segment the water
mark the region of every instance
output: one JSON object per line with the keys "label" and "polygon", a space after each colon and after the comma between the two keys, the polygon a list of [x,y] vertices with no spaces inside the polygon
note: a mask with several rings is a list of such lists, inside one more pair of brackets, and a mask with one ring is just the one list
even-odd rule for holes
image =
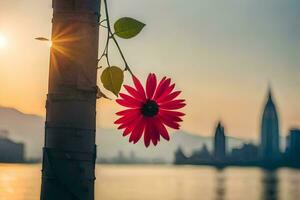
{"label": "water", "polygon": [[[97,167],[96,196],[96,200],[195,200],[296,200],[300,199],[300,170],[282,169],[275,172],[270,172],[255,168],[229,168],[220,171],[210,167],[176,166],[126,166],[102,165]],[[2,165],[0,167],[0,200],[38,200],[40,188],[40,165]]]}

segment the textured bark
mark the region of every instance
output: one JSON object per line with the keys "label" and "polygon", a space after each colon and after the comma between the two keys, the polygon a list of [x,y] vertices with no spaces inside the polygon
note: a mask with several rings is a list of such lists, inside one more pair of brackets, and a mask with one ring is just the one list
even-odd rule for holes
{"label": "textured bark", "polygon": [[46,105],[45,142],[43,153],[41,200],[94,200],[95,165],[96,153],[95,136],[96,114],[97,69],[98,49],[100,6],[99,0],[53,0],[52,40],[53,44],[51,48],[50,59],[49,85]]}

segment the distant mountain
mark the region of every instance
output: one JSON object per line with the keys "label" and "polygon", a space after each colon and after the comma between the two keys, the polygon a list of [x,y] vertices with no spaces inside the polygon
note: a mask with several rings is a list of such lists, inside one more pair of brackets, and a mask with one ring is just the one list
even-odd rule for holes
{"label": "distant mountain", "polygon": [[11,139],[20,142],[24,142],[26,146],[26,158],[30,157],[39,158],[42,152],[41,146],[42,147],[43,140],[44,124],[44,120],[41,116],[25,114],[15,109],[11,108],[0,107],[0,129],[4,129],[9,131],[9,135]]}
{"label": "distant mountain", "polygon": [[[142,141],[135,145],[129,143],[127,138],[122,137],[122,133],[119,131],[111,129],[107,129],[97,128],[98,157],[105,158],[110,158],[115,157],[118,153],[122,151],[124,155],[129,155],[132,151],[138,158],[149,159],[157,159],[155,158],[163,159],[168,162],[172,162],[174,152],[179,146],[183,148],[186,153],[189,154],[194,150],[201,148],[203,144],[206,144],[209,149],[212,149],[212,137],[205,137],[180,131],[171,134],[172,136],[170,142],[163,141],[156,147],[145,148]],[[26,146],[26,158],[40,158],[42,154],[42,149],[44,138],[44,118],[40,116],[25,114],[15,109],[11,108],[0,107],[0,129],[7,129],[10,133],[10,138],[19,142],[24,142]],[[232,138],[228,138],[228,144],[229,148],[241,145],[243,140]]]}

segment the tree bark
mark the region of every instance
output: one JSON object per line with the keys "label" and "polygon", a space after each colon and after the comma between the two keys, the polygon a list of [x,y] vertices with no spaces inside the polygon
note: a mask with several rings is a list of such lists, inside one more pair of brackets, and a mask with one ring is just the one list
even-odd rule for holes
{"label": "tree bark", "polygon": [[53,0],[52,41],[52,45],[50,53],[50,60],[49,83],[46,107],[45,138],[45,144],[43,150],[42,184],[41,191],[41,200],[94,200],[94,194],[95,168],[96,150],[95,139],[96,115],[97,70],[99,30],[100,6],[100,0]]}

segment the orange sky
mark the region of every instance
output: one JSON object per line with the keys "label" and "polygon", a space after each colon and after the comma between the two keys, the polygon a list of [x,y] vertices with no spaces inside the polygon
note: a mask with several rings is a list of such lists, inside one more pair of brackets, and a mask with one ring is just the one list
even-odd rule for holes
{"label": "orange sky", "polygon": [[[257,139],[259,135],[260,117],[267,92],[268,84],[272,85],[275,101],[278,106],[282,134],[287,134],[290,127],[300,127],[300,84],[299,27],[299,3],[289,0],[283,2],[278,0],[266,0],[265,4],[261,5],[258,0],[245,3],[228,0],[225,4],[207,0],[198,1],[194,0],[187,5],[178,0],[168,0],[161,2],[130,0],[119,1],[111,0],[111,11],[113,21],[122,16],[132,16],[146,23],[146,27],[138,37],[130,41],[120,40],[122,46],[132,68],[143,81],[149,72],[154,72],[161,77],[165,75],[172,77],[177,84],[188,104],[184,111],[187,113],[182,129],[203,135],[211,135],[217,121],[222,120],[228,133],[233,136],[251,139]],[[0,105],[16,108],[26,113],[45,115],[44,107],[47,90],[49,55],[49,46],[33,39],[38,36],[49,37],[51,29],[51,0],[39,1],[29,0],[25,2],[13,0],[0,3],[0,36],[5,37],[7,41],[6,46],[0,48]],[[98,104],[98,124],[103,127],[114,127],[112,122],[116,118],[114,113],[119,109],[113,101],[100,100]],[[121,61],[117,55],[117,51],[112,48],[112,56],[113,64],[121,65]],[[154,14],[149,8],[153,7],[159,8]],[[139,10],[127,5],[133,5]]]}

